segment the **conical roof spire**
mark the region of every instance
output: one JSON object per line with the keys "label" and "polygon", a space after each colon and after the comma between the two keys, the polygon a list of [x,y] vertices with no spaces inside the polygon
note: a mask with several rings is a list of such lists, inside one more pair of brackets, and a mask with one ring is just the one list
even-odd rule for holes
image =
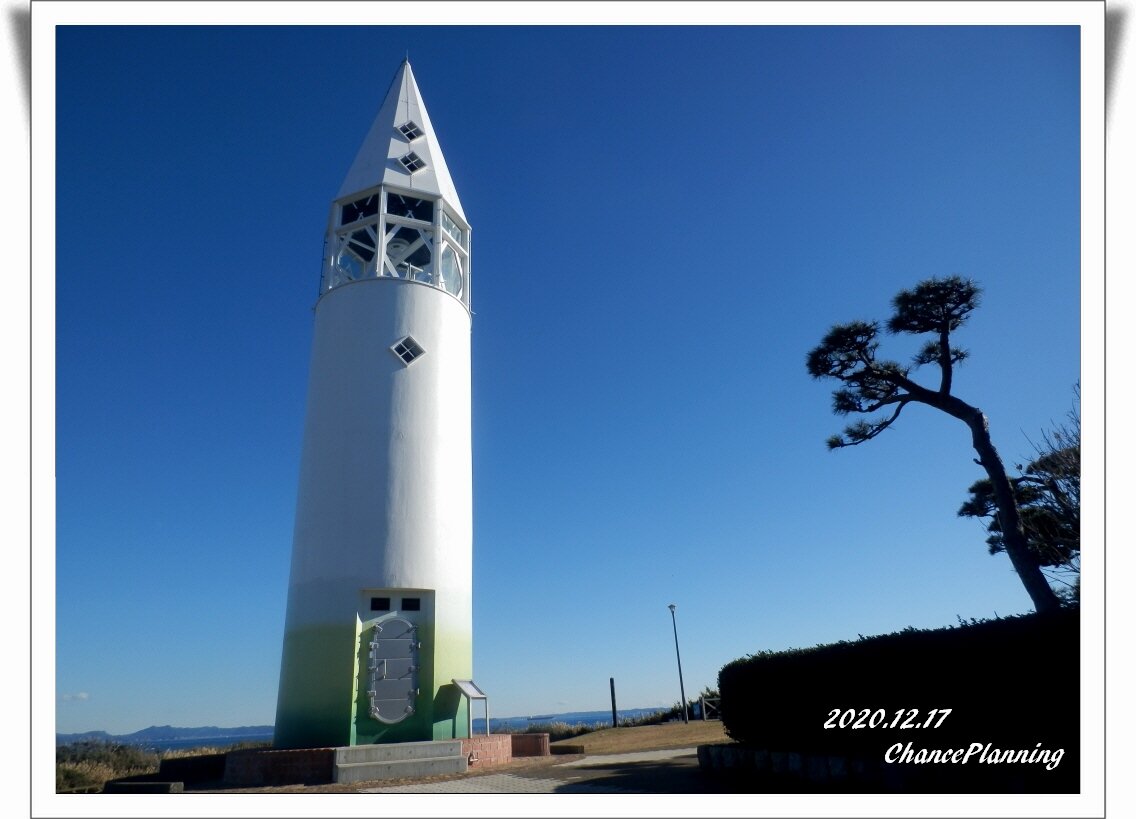
{"label": "conical roof spire", "polygon": [[422,99],[408,59],[404,59],[396,73],[382,105],[340,189],[337,199],[383,184],[415,191],[427,195],[440,195],[464,221],[465,216],[430,119]]}

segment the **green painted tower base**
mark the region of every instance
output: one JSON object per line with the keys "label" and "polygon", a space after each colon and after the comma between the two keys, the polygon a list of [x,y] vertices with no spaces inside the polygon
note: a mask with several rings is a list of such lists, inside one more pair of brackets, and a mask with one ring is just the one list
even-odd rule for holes
{"label": "green painted tower base", "polygon": [[345,746],[367,744],[463,738],[469,735],[469,704],[451,680],[471,678],[472,652],[468,635],[445,637],[430,625],[420,629],[418,693],[413,702],[413,713],[395,723],[386,723],[372,716],[370,641],[376,619],[343,627],[322,626],[298,629],[285,635],[274,747],[283,749]]}

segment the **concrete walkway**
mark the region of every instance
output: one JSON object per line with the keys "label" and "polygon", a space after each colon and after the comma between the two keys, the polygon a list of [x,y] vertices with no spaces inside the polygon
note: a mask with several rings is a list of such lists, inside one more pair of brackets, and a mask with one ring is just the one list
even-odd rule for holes
{"label": "concrete walkway", "polygon": [[[360,793],[436,793],[440,794],[473,793],[496,794],[608,794],[686,792],[699,792],[692,783],[699,773],[695,748],[589,756],[560,764],[532,769],[531,773],[518,772],[476,775],[440,782],[360,789]],[[670,790],[669,782],[679,789]]]}

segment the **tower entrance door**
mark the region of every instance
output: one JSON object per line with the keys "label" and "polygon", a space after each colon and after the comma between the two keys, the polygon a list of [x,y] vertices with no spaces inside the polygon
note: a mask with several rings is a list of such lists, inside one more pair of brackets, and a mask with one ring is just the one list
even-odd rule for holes
{"label": "tower entrance door", "polygon": [[420,646],[415,625],[400,617],[390,617],[376,623],[369,647],[370,684],[369,691],[371,717],[384,723],[391,724],[400,722],[413,714],[418,693],[418,657]]}

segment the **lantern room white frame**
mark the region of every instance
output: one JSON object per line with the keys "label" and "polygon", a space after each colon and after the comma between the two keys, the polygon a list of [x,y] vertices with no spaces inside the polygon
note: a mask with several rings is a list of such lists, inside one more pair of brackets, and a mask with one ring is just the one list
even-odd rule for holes
{"label": "lantern room white frame", "polygon": [[[320,296],[337,287],[356,281],[373,278],[395,278],[435,287],[457,298],[469,309],[471,302],[471,229],[462,217],[449,207],[443,197],[425,195],[411,189],[386,185],[380,185],[336,200],[332,207],[326,236]],[[420,231],[430,251],[430,264],[418,271],[410,270],[405,276],[390,272],[401,261],[388,258],[388,242],[400,227]],[[344,275],[336,261],[352,234],[369,228],[373,232],[376,255],[372,262],[364,263],[362,275],[355,277]],[[431,202],[433,206],[432,220],[428,222],[390,213],[388,207],[388,194],[396,194]],[[373,195],[380,197],[378,211],[346,224],[340,224],[344,208],[355,202],[366,199]],[[441,273],[442,256],[448,251],[453,253],[459,267],[460,289],[457,294],[447,288]],[[454,236],[454,229],[461,235]]]}

